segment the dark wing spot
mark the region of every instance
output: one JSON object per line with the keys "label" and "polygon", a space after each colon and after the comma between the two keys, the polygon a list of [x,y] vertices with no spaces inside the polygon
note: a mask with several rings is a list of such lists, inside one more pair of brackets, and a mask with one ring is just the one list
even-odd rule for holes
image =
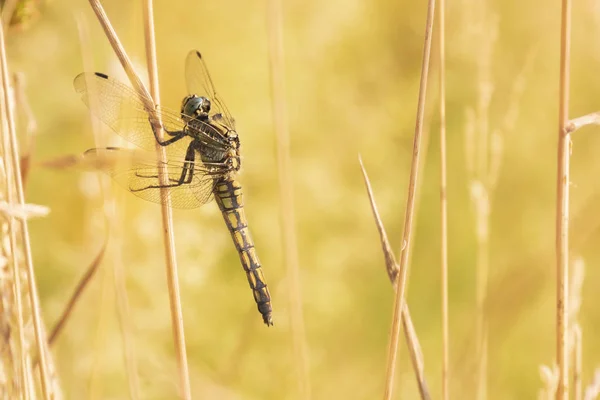
{"label": "dark wing spot", "polygon": [[96,72],[95,75],[99,77],[104,79],[108,79],[109,77],[105,74],[98,72]]}
{"label": "dark wing spot", "polygon": [[198,51],[196,51],[197,56],[200,58],[202,58],[201,53]]}

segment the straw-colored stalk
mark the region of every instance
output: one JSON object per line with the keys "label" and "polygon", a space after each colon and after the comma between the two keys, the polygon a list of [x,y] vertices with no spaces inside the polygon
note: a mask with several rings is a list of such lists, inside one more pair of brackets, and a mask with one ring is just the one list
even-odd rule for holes
{"label": "straw-colored stalk", "polygon": [[[410,314],[408,304],[405,302],[402,312],[402,319],[405,336],[413,368],[415,373],[420,394],[423,400],[427,400],[431,398],[426,381],[424,373],[424,362],[421,347]],[[360,156],[359,157],[359,162],[376,225],[380,236],[380,240],[385,259],[387,273],[393,288],[397,288],[394,284],[398,275],[399,267],[390,244],[376,204],[369,179]]]}
{"label": "straw-colored stalk", "polygon": [[[9,243],[2,243],[2,271],[5,266],[11,265],[12,279],[3,270],[0,290],[2,294],[2,304],[0,308],[2,317],[1,323],[4,338],[9,337],[8,341],[0,346],[3,357],[0,362],[3,366],[5,378],[0,384],[0,391],[8,396],[30,398],[29,394],[26,389],[31,385],[27,380],[29,376],[26,370],[26,361],[28,347],[25,338],[23,299],[23,292],[21,288],[20,262],[18,257],[20,250],[17,243],[16,220],[12,215],[3,220],[1,227],[3,233],[8,231]],[[6,201],[11,206],[15,204],[15,194],[9,150],[10,146],[8,128],[6,123],[9,104],[5,102],[6,97],[3,96],[1,102],[2,108],[0,114],[3,141],[2,146],[2,201]],[[4,95],[4,85],[0,86],[0,90]],[[15,337],[19,339],[16,345],[13,341]],[[15,318],[16,313],[16,327],[14,324]]]}
{"label": "straw-colored stalk", "polygon": [[[47,360],[46,342],[40,308],[32,257],[28,226],[26,219],[18,219],[23,249],[28,290],[38,355],[40,359],[40,383],[43,399],[49,399],[59,394],[53,389],[58,390],[58,386],[50,382],[50,375]],[[2,73],[3,100],[5,104],[10,153],[10,161],[11,173],[14,178],[17,196],[16,203],[22,207],[25,205],[19,158],[19,153],[16,132],[15,120],[11,103],[9,91],[9,74],[4,39],[4,27],[0,19],[0,61]]]}
{"label": "straw-colored stalk", "polygon": [[279,183],[279,201],[281,205],[282,239],[286,267],[288,271],[290,288],[289,293],[291,327],[299,394],[301,399],[311,399],[311,388],[309,370],[308,345],[306,336],[302,306],[302,297],[297,244],[296,238],[290,151],[290,137],[288,124],[285,85],[284,60],[283,25],[283,12],[280,0],[269,0],[267,6],[267,12],[272,108],[276,136]]}
{"label": "straw-colored stalk", "polygon": [[441,235],[441,287],[442,331],[442,400],[449,400],[449,331],[448,300],[448,233],[447,210],[447,171],[446,148],[446,110],[445,77],[445,0],[439,0],[439,76],[440,128],[440,213]]}
{"label": "straw-colored stalk", "polygon": [[405,290],[408,273],[408,259],[413,227],[413,222],[415,202],[415,194],[418,178],[419,160],[421,148],[421,139],[424,113],[431,47],[435,0],[429,0],[425,30],[424,46],[416,121],[413,149],[413,155],[410,174],[404,227],[403,240],[400,258],[398,277],[396,281],[396,293],[394,301],[393,314],[387,357],[385,381],[384,399],[389,400],[392,396],[401,325],[401,315],[405,300]]}
{"label": "straw-colored stalk", "polygon": [[[167,282],[170,304],[171,317],[178,368],[180,396],[185,399],[191,399],[191,391],[185,344],[185,339],[179,287],[173,228],[172,214],[169,197],[163,192],[161,206],[166,260]],[[141,94],[140,99],[144,104],[146,111],[152,115],[153,119],[157,120],[156,109],[156,103],[159,99],[153,16],[151,3],[144,3],[144,29],[150,81],[153,96],[151,96],[139,77],[135,72],[132,64],[109,21],[99,1],[95,0],[89,1],[111,45],[136,91]],[[159,163],[159,182],[163,185],[168,179],[164,168],[165,162],[165,150],[157,144],[157,151]],[[163,132],[161,131],[156,134],[160,138]]]}
{"label": "straw-colored stalk", "polygon": [[569,223],[569,175],[570,137],[567,133],[569,98],[570,48],[571,0],[563,0],[561,15],[561,36],[559,91],[559,110],[557,164],[557,190],[556,213],[556,280],[557,288],[556,311],[556,357],[559,373],[556,396],[556,400],[567,400],[569,396],[568,383],[569,379],[568,334],[568,317],[569,307],[568,303],[569,251],[568,237]]}
{"label": "straw-colored stalk", "polygon": [[[191,399],[191,390],[185,340],[178,275],[173,229],[172,211],[170,205],[170,198],[166,188],[161,188],[163,201],[161,205],[164,230],[164,241],[166,252],[167,282],[169,291],[170,305],[176,353],[178,360],[181,398]],[[143,4],[144,22],[144,35],[151,96],[157,106],[160,101],[155,34],[154,29],[153,0],[144,0]],[[166,156],[165,149],[157,144],[156,149],[160,160],[159,167],[159,181],[161,186],[169,184],[165,163]],[[164,134],[161,128],[158,137],[162,138]]]}

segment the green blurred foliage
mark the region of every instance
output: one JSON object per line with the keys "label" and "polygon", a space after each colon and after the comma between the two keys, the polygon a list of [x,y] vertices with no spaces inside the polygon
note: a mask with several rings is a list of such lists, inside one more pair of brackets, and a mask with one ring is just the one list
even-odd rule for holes
{"label": "green blurred foliage", "polygon": [[[363,156],[391,242],[400,248],[423,44],[426,2],[363,1],[285,2],[285,67],[303,303],[310,362],[313,399],[372,399],[381,395],[393,296],[358,164],[358,153]],[[451,386],[452,398],[473,398],[475,383],[475,221],[465,149],[466,111],[477,108],[482,79],[477,65],[488,61],[492,98],[487,110],[490,133],[503,127],[517,76],[523,76],[525,88],[519,99],[514,129],[501,132],[503,148],[497,186],[490,196],[490,282],[486,314],[489,320],[489,399],[533,398],[541,385],[538,366],[554,362],[554,223],[558,92],[559,2],[490,2],[484,11],[478,2],[464,0],[447,4],[447,80],[450,278]],[[236,118],[243,148],[243,174],[247,215],[273,298],[275,327],[267,329],[262,324],[216,204],[174,214],[184,318],[194,398],[233,399],[296,399],[297,387],[289,319],[289,278],[283,262],[275,139],[270,93],[266,4],[229,0],[220,2],[155,2],[155,18],[162,105],[177,109],[184,94],[183,59],[191,48],[202,50],[218,89]],[[142,201],[115,187],[118,221],[104,264],[54,349],[64,392],[72,399],[87,397],[91,389],[106,399],[128,398],[123,347],[116,310],[112,266],[124,267],[143,399],[175,398],[177,381],[164,267],[160,207]],[[12,70],[25,72],[29,99],[39,124],[34,155],[36,162],[79,152],[94,146],[88,114],[70,84],[84,65],[75,17],[83,15],[89,27],[94,68],[127,81],[86,1],[56,0],[43,7],[41,18],[26,31],[8,33],[8,52]],[[59,171],[33,167],[27,192],[28,201],[51,207],[50,217],[30,222],[34,256],[45,322],[52,326],[76,282],[100,248],[106,229],[95,174],[71,170]],[[426,373],[434,398],[440,398],[441,361],[438,76],[436,35],[429,87],[424,160],[408,298],[425,357]],[[587,267],[580,320],[584,338],[584,383],[599,362],[600,342],[595,334],[600,321],[594,288],[600,280],[598,241],[600,213],[597,208],[600,139],[590,127],[574,135],[571,198],[571,252],[584,258]],[[599,109],[599,7],[592,0],[577,3],[573,11],[571,116],[579,116]],[[144,74],[144,51],[140,3],[106,0],[105,8],[126,49]],[[396,398],[417,398],[417,388],[403,343]],[[496,22],[498,35],[486,60],[485,43]],[[110,144],[120,140],[104,126]]]}

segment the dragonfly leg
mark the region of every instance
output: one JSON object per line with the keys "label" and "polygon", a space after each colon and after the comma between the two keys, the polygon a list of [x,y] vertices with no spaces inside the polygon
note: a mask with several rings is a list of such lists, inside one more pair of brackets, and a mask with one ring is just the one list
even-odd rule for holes
{"label": "dragonfly leg", "polygon": [[187,133],[184,131],[180,131],[170,132],[163,128],[163,129],[168,135],[172,136],[171,138],[163,141],[161,141],[156,133],[157,132],[154,128],[154,125],[153,127],[153,131],[155,135],[155,138],[157,142],[160,146],[167,146],[187,136]]}
{"label": "dragonfly leg", "polygon": [[[184,165],[179,179],[169,179],[169,181],[175,183],[163,185],[149,185],[145,187],[138,189],[129,189],[133,192],[137,192],[149,189],[178,187],[182,185],[191,183],[193,178],[195,161],[195,149],[191,143],[187,150]],[[136,173],[136,176],[146,178],[158,178],[158,175],[143,175]]]}

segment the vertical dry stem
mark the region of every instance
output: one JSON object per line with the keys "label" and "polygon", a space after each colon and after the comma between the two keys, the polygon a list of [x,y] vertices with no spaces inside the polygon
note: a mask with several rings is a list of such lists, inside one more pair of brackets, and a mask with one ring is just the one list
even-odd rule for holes
{"label": "vertical dry stem", "polygon": [[[27,380],[29,376],[26,370],[27,346],[25,339],[25,334],[23,310],[23,292],[21,286],[21,281],[19,251],[16,233],[16,220],[14,216],[7,216],[11,260],[12,272],[12,280],[14,295],[14,308],[16,309],[18,342],[18,357],[13,358],[15,370],[14,375],[19,377],[15,386],[16,393],[17,395],[20,387],[23,391],[24,397],[29,400],[29,393],[27,389],[30,385]],[[14,193],[14,186],[12,170],[9,151],[10,146],[8,128],[3,121],[2,128],[3,143],[2,148],[3,152],[2,156],[4,175],[6,179],[6,200],[11,207],[15,204]],[[0,111],[1,119],[5,121],[8,117],[8,109],[12,105],[4,100],[8,98],[4,94],[5,87],[1,87],[0,90],[3,95],[1,102],[2,107]],[[7,313],[7,320],[11,318],[8,315],[13,313],[8,309],[1,310]],[[11,368],[8,364],[4,368]],[[11,334],[14,338],[14,330]]]}
{"label": "vertical dry stem", "polygon": [[[173,229],[172,211],[170,207],[170,199],[166,188],[161,188],[163,201],[161,204],[164,238],[166,253],[167,281],[169,294],[172,323],[176,354],[178,359],[180,391],[181,397],[185,399],[191,399],[191,391],[188,366],[180,295]],[[150,83],[150,92],[156,105],[160,100],[156,54],[156,47],[154,29],[153,6],[152,0],[145,0],[143,4],[144,18],[144,27],[147,63]],[[160,176],[161,186],[167,184],[168,180],[164,162],[166,157],[165,149],[157,144],[157,152],[161,161]],[[164,134],[161,130],[159,138]]]}
{"label": "vertical dry stem", "polygon": [[449,344],[448,291],[448,242],[447,201],[447,171],[446,148],[446,121],[445,76],[445,0],[439,0],[439,50],[440,108],[440,203],[441,211],[440,215],[441,221],[441,273],[442,327],[442,400],[449,400]]}
{"label": "vertical dry stem", "polygon": [[[42,393],[44,399],[51,399],[53,391],[49,381],[49,377],[48,366],[46,358],[46,349],[45,336],[43,332],[42,321],[40,313],[40,307],[31,252],[31,245],[29,237],[27,219],[18,219],[21,225],[21,229],[27,280],[29,288],[29,297],[31,309],[38,354],[40,359],[40,381]],[[7,118],[8,132],[10,140],[11,160],[13,175],[15,179],[18,205],[24,206],[24,197],[19,160],[19,153],[14,118],[12,109],[8,105],[10,104],[9,91],[9,75],[4,40],[4,27],[0,20],[0,61],[2,72],[2,78],[4,102],[7,110]]]}
{"label": "vertical dry stem", "polygon": [[568,233],[569,225],[569,174],[570,136],[565,133],[568,122],[569,91],[570,55],[570,36],[571,4],[570,0],[562,0],[561,29],[560,73],[559,82],[559,112],[557,170],[556,236],[556,279],[557,283],[556,322],[556,354],[559,376],[556,396],[556,400],[565,400],[569,398],[568,391],[569,370],[568,343],[568,293],[569,259]]}
{"label": "vertical dry stem", "polygon": [[309,376],[308,346],[306,337],[302,307],[301,287],[295,229],[295,224],[290,152],[290,143],[285,95],[283,28],[282,6],[280,0],[269,0],[267,14],[269,45],[271,86],[273,115],[277,139],[277,153],[279,177],[279,199],[281,207],[282,235],[284,248],[285,262],[289,273],[291,310],[290,314],[296,367],[298,376],[299,394],[302,399],[311,399],[311,388]]}
{"label": "vertical dry stem", "polygon": [[401,322],[401,312],[404,306],[404,295],[408,270],[408,258],[413,227],[412,222],[414,214],[415,200],[415,193],[417,184],[420,149],[426,94],[427,82],[431,49],[431,39],[435,4],[435,0],[428,0],[428,7],[424,43],[424,51],[421,70],[421,75],[414,141],[406,210],[403,239],[400,261],[398,278],[396,284],[396,294],[394,304],[393,317],[386,366],[386,377],[384,399],[389,400],[392,396]]}

